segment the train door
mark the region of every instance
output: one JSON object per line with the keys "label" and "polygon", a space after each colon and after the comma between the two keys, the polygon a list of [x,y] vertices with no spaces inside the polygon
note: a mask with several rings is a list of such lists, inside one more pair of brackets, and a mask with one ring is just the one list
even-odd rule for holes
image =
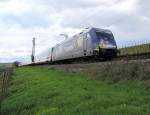
{"label": "train door", "polygon": [[84,55],[85,55],[89,56],[91,53],[91,38],[89,33],[85,33],[87,34],[84,34]]}
{"label": "train door", "polygon": [[84,56],[86,56],[87,52],[87,34],[84,34],[83,37],[83,41],[84,39],[83,44],[83,48]]}

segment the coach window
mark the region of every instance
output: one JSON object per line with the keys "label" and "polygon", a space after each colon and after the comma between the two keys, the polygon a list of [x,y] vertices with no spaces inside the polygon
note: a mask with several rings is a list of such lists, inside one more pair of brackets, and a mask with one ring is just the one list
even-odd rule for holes
{"label": "coach window", "polygon": [[91,34],[87,33],[87,38],[90,39],[90,35]]}
{"label": "coach window", "polygon": [[59,52],[59,46],[57,46],[56,51],[56,56],[58,56]]}
{"label": "coach window", "polygon": [[78,48],[81,48],[83,45],[83,35],[80,35],[77,39],[76,43],[77,43]]}

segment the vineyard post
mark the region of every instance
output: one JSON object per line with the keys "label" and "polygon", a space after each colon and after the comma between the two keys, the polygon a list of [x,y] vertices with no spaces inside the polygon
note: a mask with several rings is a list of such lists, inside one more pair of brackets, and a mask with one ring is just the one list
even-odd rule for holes
{"label": "vineyard post", "polygon": [[150,43],[149,41],[149,45],[148,52],[149,56],[148,56],[150,59]]}

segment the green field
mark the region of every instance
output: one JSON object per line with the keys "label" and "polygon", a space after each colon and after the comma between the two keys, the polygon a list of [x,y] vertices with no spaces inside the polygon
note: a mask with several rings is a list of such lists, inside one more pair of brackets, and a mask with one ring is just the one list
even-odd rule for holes
{"label": "green field", "polygon": [[92,79],[84,75],[78,73],[74,73],[66,72],[58,70],[52,68],[28,67],[24,67],[20,68],[17,68],[13,77],[12,84],[9,88],[7,92],[7,96],[3,102],[2,101],[2,106],[1,111],[3,115],[62,115],[150,115],[150,92],[146,90],[142,87],[136,86],[136,82],[128,82],[120,84],[119,83],[113,84],[100,81]]}
{"label": "green field", "polygon": [[143,53],[150,53],[150,42],[149,44],[145,44],[134,46],[123,48],[120,49],[120,55],[125,55],[129,54],[129,55]]}

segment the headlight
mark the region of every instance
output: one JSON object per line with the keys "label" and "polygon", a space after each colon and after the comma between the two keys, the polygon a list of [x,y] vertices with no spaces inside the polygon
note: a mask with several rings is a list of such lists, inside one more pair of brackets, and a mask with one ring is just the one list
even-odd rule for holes
{"label": "headlight", "polygon": [[102,48],[107,48],[107,44],[100,44],[99,47]]}

